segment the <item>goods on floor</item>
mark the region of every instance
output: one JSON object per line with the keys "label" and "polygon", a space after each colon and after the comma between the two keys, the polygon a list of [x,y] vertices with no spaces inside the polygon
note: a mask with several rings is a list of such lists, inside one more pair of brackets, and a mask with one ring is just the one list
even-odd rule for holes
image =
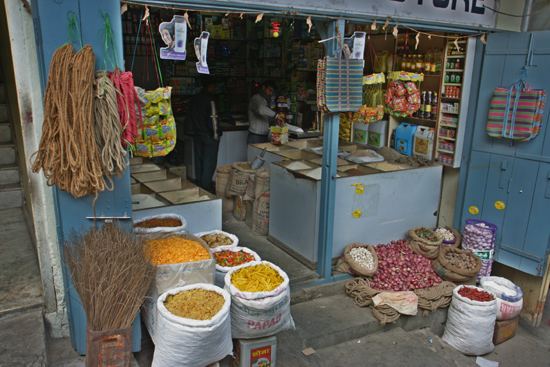
{"label": "goods on floor", "polygon": [[483,355],[489,353],[494,349],[493,336],[497,310],[494,296],[482,289],[477,287],[461,285],[454,289],[452,301],[448,313],[446,326],[442,338],[446,342],[466,355]]}
{"label": "goods on floor", "polygon": [[459,249],[452,247],[446,247],[440,249],[438,257],[433,261],[432,266],[434,270],[442,279],[450,281],[463,282],[469,281],[478,273],[481,268],[481,260],[475,255],[468,251]]}
{"label": "goods on floor", "polygon": [[[201,283],[213,284],[216,270],[214,259],[206,243],[198,237],[188,234],[161,234],[151,239],[148,246],[157,262],[165,262],[161,265],[156,265],[157,275],[151,287],[149,294],[142,307],[142,314],[143,320],[154,343],[157,343],[158,314],[157,301],[159,295],[173,288]],[[181,262],[173,263],[167,263],[164,261],[172,261],[176,259]]]}
{"label": "goods on floor", "polygon": [[463,232],[463,241],[462,246],[464,249],[472,252],[482,260],[482,267],[476,277],[478,283],[482,276],[489,276],[491,273],[494,253],[495,237],[495,233],[498,228],[493,224],[486,221],[475,219],[466,219],[466,225]]}
{"label": "goods on floor", "polygon": [[[273,335],[281,331],[294,328],[294,322],[290,314],[290,294],[289,279],[286,273],[277,266],[267,261],[246,263],[239,268],[229,270],[225,278],[225,288],[231,295],[231,321],[232,337],[239,339],[254,339]],[[242,288],[250,286],[251,289],[267,289],[263,291],[243,291],[233,284],[233,280]],[[269,280],[271,284],[263,284]],[[232,278],[235,273],[235,279]]]}
{"label": "goods on floor", "polygon": [[386,134],[388,122],[387,120],[382,120],[377,122],[369,124],[367,143],[367,145],[377,148],[385,147],[387,141]]}
{"label": "goods on floor", "polygon": [[219,230],[212,230],[214,231],[201,232],[193,235],[200,238],[212,249],[217,248],[228,248],[233,247],[238,245],[239,239],[234,235],[230,233]]}
{"label": "goods on floor", "polygon": [[505,278],[493,276],[480,277],[480,286],[496,296],[497,306],[497,320],[509,320],[514,318],[519,315],[523,305],[523,294],[521,288],[516,285],[512,282]]}
{"label": "goods on floor", "polygon": [[496,321],[495,326],[493,338],[493,343],[496,345],[501,343],[515,336],[519,322],[519,316],[514,317],[514,318],[507,320]]}
{"label": "goods on floor", "polygon": [[[230,308],[231,299],[228,292],[210,284],[196,284],[168,290],[157,299],[158,316],[157,337],[152,366],[157,367],[173,366],[178,367],[187,367],[206,366],[212,363],[219,361],[232,352]],[[170,296],[193,290],[202,290],[210,292],[214,292],[223,297],[223,306],[210,320],[198,320],[176,316],[166,308],[165,303]],[[202,312],[202,307],[198,307],[196,311]]]}
{"label": "goods on floor", "polygon": [[353,270],[354,271],[361,275],[367,276],[371,276],[375,274],[378,268],[378,257],[375,250],[373,246],[364,244],[354,243],[347,246],[344,250],[344,257],[346,261]]}
{"label": "goods on floor", "polygon": [[162,214],[140,218],[133,221],[134,233],[139,234],[170,233],[187,233],[188,231],[186,220],[180,215],[173,213]]}
{"label": "goods on floor", "polygon": [[211,249],[216,262],[216,275],[215,284],[220,287],[224,287],[224,279],[227,272],[232,269],[252,261],[261,261],[261,259],[257,253],[247,248],[235,246],[227,249],[219,248]]}
{"label": "goods on floor", "polygon": [[458,248],[460,245],[462,237],[460,235],[457,230],[451,227],[442,227],[438,228],[433,228],[434,232],[443,240],[442,247],[453,247]]}
{"label": "goods on floor", "polygon": [[267,367],[276,365],[276,350],[277,340],[276,336],[269,336],[271,337],[260,338],[249,340],[243,340],[239,339],[234,341],[235,360],[233,365],[236,367],[261,366]]}
{"label": "goods on floor", "polygon": [[235,162],[230,166],[232,167],[228,184],[226,194],[227,197],[238,196],[243,197],[246,191],[248,177],[252,174],[254,174],[256,170],[253,170],[250,162]]}
{"label": "goods on floor", "polygon": [[195,288],[168,295],[164,301],[164,305],[168,311],[177,316],[190,319],[199,320],[211,320],[221,309],[225,301],[222,295],[214,291],[207,290],[200,288]]}
{"label": "goods on floor", "polygon": [[436,235],[434,231],[429,228],[421,227],[411,228],[408,232],[410,237],[410,246],[413,251],[414,252],[427,258],[432,259],[436,258],[438,254],[439,249],[443,241],[443,240]]}

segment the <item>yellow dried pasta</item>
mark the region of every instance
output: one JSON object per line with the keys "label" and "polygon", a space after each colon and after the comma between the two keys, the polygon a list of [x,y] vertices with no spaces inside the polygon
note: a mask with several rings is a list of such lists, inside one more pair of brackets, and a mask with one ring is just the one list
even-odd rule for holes
{"label": "yellow dried pasta", "polygon": [[261,264],[247,267],[238,270],[233,273],[231,278],[231,282],[235,287],[241,291],[250,292],[265,292],[270,291],[278,287],[284,280],[280,274],[268,264]]}

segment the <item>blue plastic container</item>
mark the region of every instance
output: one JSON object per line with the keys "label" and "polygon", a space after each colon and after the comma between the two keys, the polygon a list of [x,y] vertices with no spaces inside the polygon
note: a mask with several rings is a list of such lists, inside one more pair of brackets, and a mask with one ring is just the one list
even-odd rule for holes
{"label": "blue plastic container", "polygon": [[414,142],[414,135],[416,131],[418,126],[413,124],[407,123],[402,123],[396,128],[395,143],[395,147],[394,149],[402,154],[406,155],[411,156]]}

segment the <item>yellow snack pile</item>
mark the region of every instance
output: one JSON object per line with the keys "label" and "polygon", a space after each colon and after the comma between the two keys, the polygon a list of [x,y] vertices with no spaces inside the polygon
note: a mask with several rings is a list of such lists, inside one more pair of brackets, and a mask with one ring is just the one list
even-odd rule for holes
{"label": "yellow snack pile", "polygon": [[145,243],[146,251],[147,255],[151,257],[151,263],[158,265],[182,263],[209,259],[210,257],[209,251],[199,242],[176,237],[165,239],[156,239],[150,240]]}
{"label": "yellow snack pile", "polygon": [[284,280],[279,273],[268,264],[260,264],[258,265],[246,267],[238,270],[233,273],[231,278],[231,282],[235,287],[241,291],[250,292],[265,292],[270,291],[278,287]]}
{"label": "yellow snack pile", "polygon": [[187,291],[183,291],[174,295],[167,296],[164,305],[173,314],[180,317],[198,320],[211,320],[221,309],[225,302],[224,297],[217,292],[203,289],[192,289]]}

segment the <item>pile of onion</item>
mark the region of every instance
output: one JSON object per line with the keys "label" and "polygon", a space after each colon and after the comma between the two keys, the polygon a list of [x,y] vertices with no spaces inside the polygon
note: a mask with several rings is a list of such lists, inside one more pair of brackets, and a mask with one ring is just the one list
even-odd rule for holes
{"label": "pile of onion", "polygon": [[373,275],[370,285],[373,289],[379,290],[396,291],[403,291],[427,288],[438,285],[442,281],[432,268],[431,264],[432,260],[416,254],[410,249],[406,240],[402,239],[403,240],[393,241],[389,244],[380,244],[375,247],[379,262],[378,268],[377,272]]}

